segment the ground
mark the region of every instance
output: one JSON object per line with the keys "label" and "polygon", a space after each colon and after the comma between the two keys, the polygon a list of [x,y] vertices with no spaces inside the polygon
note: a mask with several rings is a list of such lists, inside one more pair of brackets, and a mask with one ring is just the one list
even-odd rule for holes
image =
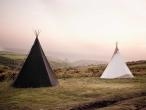
{"label": "ground", "polygon": [[146,107],[146,76],[142,76],[144,77],[137,77],[133,79],[123,79],[105,80],[95,77],[85,77],[73,78],[59,79],[59,85],[55,87],[35,88],[19,89],[13,88],[9,85],[13,82],[9,81],[5,81],[0,83],[0,110],[72,110],[125,110],[138,110],[143,108]]}
{"label": "ground", "polygon": [[146,61],[138,61],[128,62],[128,66],[136,78],[131,79],[114,79],[108,80],[100,79],[99,77],[103,72],[106,66],[107,65],[93,65],[81,66],[71,67],[68,63],[55,61],[51,62],[53,69],[59,80],[59,85],[55,87],[35,88],[24,88],[18,89],[11,87],[12,82],[16,77],[23,65],[26,55],[21,55],[13,53],[4,52],[0,52],[0,110],[146,110]]}

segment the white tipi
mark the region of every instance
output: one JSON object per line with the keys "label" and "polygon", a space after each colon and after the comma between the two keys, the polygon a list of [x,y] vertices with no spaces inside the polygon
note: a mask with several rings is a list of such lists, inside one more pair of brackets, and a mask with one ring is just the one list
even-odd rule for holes
{"label": "white tipi", "polygon": [[117,78],[131,78],[135,77],[133,75],[124,61],[121,56],[118,48],[118,43],[116,43],[116,47],[113,55],[111,59],[111,60],[107,66],[105,70],[101,76],[100,78],[110,79]]}

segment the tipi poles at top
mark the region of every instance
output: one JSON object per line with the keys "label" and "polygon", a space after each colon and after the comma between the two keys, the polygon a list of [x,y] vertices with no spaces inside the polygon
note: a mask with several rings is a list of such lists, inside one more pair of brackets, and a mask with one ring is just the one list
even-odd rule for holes
{"label": "tipi poles at top", "polygon": [[119,51],[118,46],[118,42],[116,42],[116,46],[114,54],[115,54]]}
{"label": "tipi poles at top", "polygon": [[[38,29],[39,30],[34,30],[34,33],[36,37],[37,39],[40,33],[40,30]],[[25,59],[23,60],[27,60],[26,59],[30,53],[31,50],[30,50]],[[33,45],[34,45],[34,44],[33,43]]]}
{"label": "tipi poles at top", "polygon": [[118,42],[116,42],[116,49],[119,50],[118,47]]}
{"label": "tipi poles at top", "polygon": [[34,33],[37,38],[38,38],[39,34],[40,34],[40,30],[35,30]]}

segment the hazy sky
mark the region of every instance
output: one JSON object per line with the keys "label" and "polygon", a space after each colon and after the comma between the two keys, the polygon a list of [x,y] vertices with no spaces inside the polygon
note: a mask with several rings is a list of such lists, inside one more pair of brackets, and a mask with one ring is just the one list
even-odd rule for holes
{"label": "hazy sky", "polygon": [[33,31],[36,29],[40,29],[41,31],[39,39],[46,54],[50,56],[61,58],[67,58],[70,60],[89,59],[104,60],[108,61],[111,57],[113,53],[115,46],[115,42],[118,41],[119,45],[120,51],[125,60],[133,60],[146,59],[146,0],[0,0],[0,48],[13,48],[25,50],[28,52],[35,38]]}

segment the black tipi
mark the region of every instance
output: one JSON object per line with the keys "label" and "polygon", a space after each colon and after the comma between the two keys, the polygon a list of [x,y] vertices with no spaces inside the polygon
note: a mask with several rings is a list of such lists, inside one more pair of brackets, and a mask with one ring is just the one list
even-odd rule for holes
{"label": "black tipi", "polygon": [[16,79],[12,85],[14,87],[20,88],[37,87],[41,87],[54,86],[58,84],[58,83],[55,73],[53,72],[51,67],[42,49],[38,38],[39,32],[35,31],[36,38],[34,43],[28,56],[21,70]]}

